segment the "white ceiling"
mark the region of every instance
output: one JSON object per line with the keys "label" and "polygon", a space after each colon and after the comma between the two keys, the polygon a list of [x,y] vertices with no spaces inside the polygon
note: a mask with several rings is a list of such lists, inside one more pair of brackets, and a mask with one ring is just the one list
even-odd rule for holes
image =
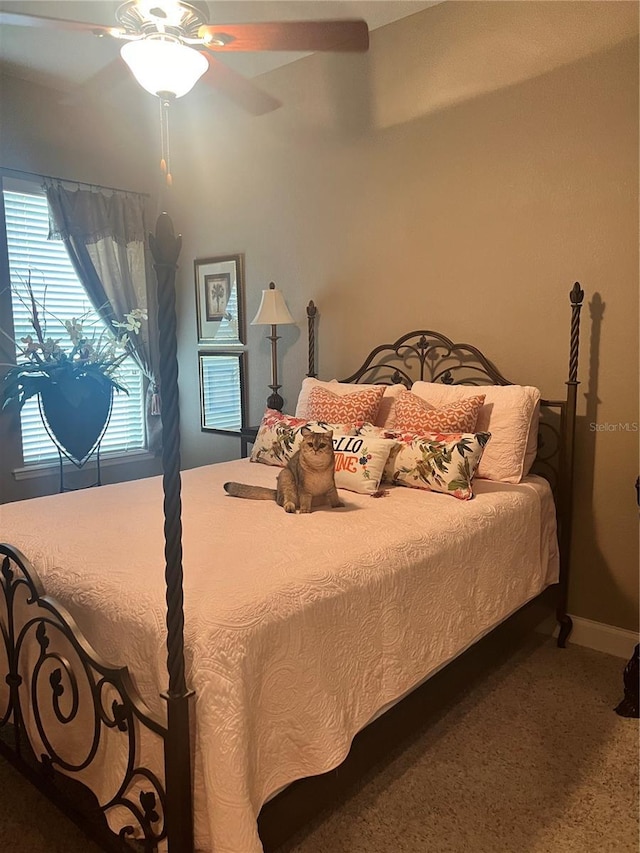
{"label": "white ceiling", "polygon": [[[104,68],[118,54],[120,43],[115,39],[99,38],[87,33],[18,26],[0,26],[0,70],[27,80],[67,91]],[[420,11],[443,0],[339,0],[229,0],[209,0],[210,22],[231,23],[283,20],[317,20],[337,18],[360,18],[365,20],[371,30]],[[116,24],[115,11],[121,3],[102,0],[0,0],[0,10],[109,25]],[[253,77],[306,55],[288,52],[236,53],[222,55],[224,62],[247,77]]]}

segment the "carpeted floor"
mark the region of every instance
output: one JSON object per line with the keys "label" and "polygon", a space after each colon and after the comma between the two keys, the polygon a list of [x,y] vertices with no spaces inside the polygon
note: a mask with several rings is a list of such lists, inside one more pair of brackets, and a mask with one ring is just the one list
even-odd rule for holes
{"label": "carpeted floor", "polygon": [[[532,640],[445,708],[374,773],[368,774],[344,803],[323,815],[281,849],[281,853],[638,853],[638,721],[619,717],[611,710],[622,697],[622,672],[625,661],[575,646],[559,652],[552,641]],[[0,851],[10,853],[96,853],[97,848],[0,759]]]}

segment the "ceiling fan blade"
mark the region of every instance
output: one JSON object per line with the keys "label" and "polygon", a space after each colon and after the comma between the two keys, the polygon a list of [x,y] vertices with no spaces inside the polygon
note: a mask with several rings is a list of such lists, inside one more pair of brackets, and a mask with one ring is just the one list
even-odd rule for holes
{"label": "ceiling fan blade", "polygon": [[283,103],[260,89],[251,82],[212,56],[207,56],[209,64],[209,69],[200,80],[214,88],[253,115],[261,115],[279,108]]}
{"label": "ceiling fan blade", "polygon": [[0,10],[0,25],[8,25],[28,27],[36,27],[89,32],[99,35],[110,35],[123,32],[122,28],[113,27],[100,24],[40,16],[29,15],[21,13],[9,12]]}
{"label": "ceiling fan blade", "polygon": [[[199,37],[210,37],[214,40],[206,46],[216,51],[324,51],[367,51],[369,44],[369,36],[367,24],[362,20],[328,20],[324,21],[275,22],[204,25],[199,29]],[[222,43],[217,45],[215,40],[218,35]],[[225,37],[230,38],[225,44]]]}

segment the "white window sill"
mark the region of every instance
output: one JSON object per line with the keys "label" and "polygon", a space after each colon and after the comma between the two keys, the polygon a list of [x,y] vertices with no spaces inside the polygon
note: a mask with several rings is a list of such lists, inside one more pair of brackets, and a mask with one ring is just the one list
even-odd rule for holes
{"label": "white window sill", "polygon": [[[125,464],[147,461],[155,458],[154,454],[144,449],[140,449],[124,452],[116,452],[101,454],[100,459],[100,465],[101,469],[121,464]],[[14,480],[19,481],[50,476],[57,474],[60,468],[59,461],[53,460],[48,460],[40,463],[34,463],[24,467],[13,470]],[[76,471],[77,467],[67,460],[63,459],[63,470]],[[95,458],[86,463],[81,470],[96,470]]]}

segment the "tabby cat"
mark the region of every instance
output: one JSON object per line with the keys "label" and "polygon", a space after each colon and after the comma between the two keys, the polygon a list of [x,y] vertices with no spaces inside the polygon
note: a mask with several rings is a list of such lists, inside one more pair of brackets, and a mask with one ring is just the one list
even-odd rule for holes
{"label": "tabby cat", "polygon": [[324,497],[331,507],[340,507],[344,505],[337,493],[334,476],[335,459],[331,431],[323,432],[315,432],[304,426],[301,431],[302,441],[299,448],[278,475],[276,489],[254,486],[232,482],[225,483],[223,487],[230,496],[260,500],[275,500],[288,513],[307,513],[311,511],[312,498],[317,497]]}

